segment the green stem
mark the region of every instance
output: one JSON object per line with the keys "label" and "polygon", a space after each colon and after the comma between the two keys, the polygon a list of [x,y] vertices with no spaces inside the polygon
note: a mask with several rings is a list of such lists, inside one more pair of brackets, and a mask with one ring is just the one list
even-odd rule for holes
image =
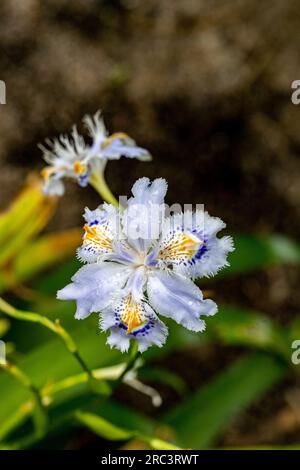
{"label": "green stem", "polygon": [[[53,382],[44,386],[41,391],[41,396],[48,398],[50,397],[52,402],[56,393],[67,390],[71,390],[79,385],[85,384],[89,381],[86,373],[81,373],[63,379],[57,382]],[[115,380],[119,378],[126,365],[125,363],[121,363],[117,365],[93,370],[93,377],[98,380]]]}
{"label": "green stem", "polygon": [[132,345],[130,347],[128,361],[126,366],[123,371],[115,382],[113,388],[114,389],[116,389],[122,382],[124,378],[129,371],[133,369],[139,356],[138,348],[138,344],[135,340]]}
{"label": "green stem", "polygon": [[59,336],[63,341],[65,345],[68,350],[74,357],[80,365],[83,370],[87,373],[92,383],[94,380],[94,378],[91,371],[81,356],[73,339],[69,333],[62,327],[59,320],[57,320],[54,322],[49,319],[48,318],[33,312],[27,312],[18,310],[0,297],[0,311],[15,319],[31,322],[38,323],[42,325],[50,330]]}
{"label": "green stem", "polygon": [[38,388],[34,385],[29,377],[20,369],[15,365],[7,363],[1,366],[7,372],[18,380],[23,386],[29,390],[33,397],[35,405],[35,411],[33,415],[33,419],[36,431],[37,437],[42,437],[45,433],[47,426],[48,418],[43,404],[42,397]]}
{"label": "green stem", "polygon": [[104,178],[104,171],[95,171],[91,173],[90,179],[90,183],[93,187],[100,195],[103,199],[105,201],[117,207],[119,207],[119,203],[118,202],[112,193]]}
{"label": "green stem", "polygon": [[[61,392],[68,390],[70,391],[83,384],[89,384],[89,378],[87,373],[81,371],[81,373],[68,377],[56,382],[48,383],[40,389],[39,394],[41,398],[41,403],[45,406],[52,405],[57,395]],[[33,413],[34,402],[26,399],[14,413],[10,414],[7,420],[0,423],[0,441],[3,441],[10,433],[24,422],[27,417]],[[121,363],[114,366],[96,369],[92,370],[93,377],[100,383],[107,380],[114,381],[119,378],[126,365],[125,363]],[[13,372],[6,369],[9,373]],[[24,381],[21,382],[25,385]]]}
{"label": "green stem", "polygon": [[[111,192],[109,187],[106,182],[104,177],[104,173],[103,169],[98,171],[93,171],[90,178],[90,183],[94,188],[101,196],[105,201],[118,207],[122,209],[122,208]],[[128,362],[124,370],[118,379],[114,383],[113,389],[117,388],[121,383],[126,374],[134,367],[138,356],[138,346],[135,340],[133,344],[130,348],[129,357]]]}

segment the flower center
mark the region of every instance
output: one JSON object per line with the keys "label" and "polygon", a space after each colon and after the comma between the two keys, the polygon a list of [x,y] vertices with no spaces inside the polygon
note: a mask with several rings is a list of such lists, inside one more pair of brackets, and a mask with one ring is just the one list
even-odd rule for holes
{"label": "flower center", "polygon": [[83,163],[78,160],[76,160],[73,165],[73,167],[75,174],[85,174],[86,172],[86,167]]}

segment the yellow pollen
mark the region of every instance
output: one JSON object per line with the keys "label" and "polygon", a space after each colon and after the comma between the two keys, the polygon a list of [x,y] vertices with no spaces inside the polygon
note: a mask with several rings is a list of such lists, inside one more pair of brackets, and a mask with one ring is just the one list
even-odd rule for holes
{"label": "yellow pollen", "polygon": [[141,326],[143,324],[142,313],[139,304],[133,302],[132,297],[133,296],[129,295],[126,300],[126,302],[124,306],[124,313],[122,316],[122,321],[127,327],[126,333],[129,334],[136,328]]}
{"label": "yellow pollen", "polygon": [[97,245],[102,249],[108,250],[111,251],[112,249],[112,243],[110,237],[109,237],[106,229],[102,226],[95,226],[91,227],[87,224],[85,224],[84,227],[85,232],[84,244],[91,242],[96,245]]}
{"label": "yellow pollen", "polygon": [[101,146],[102,148],[103,149],[104,149],[110,145],[113,141],[118,139],[121,140],[125,140],[125,141],[129,139],[129,137],[126,133],[120,132],[116,132],[111,135],[104,140]]}
{"label": "yellow pollen", "polygon": [[75,174],[84,174],[86,171],[86,166],[80,162],[81,161],[76,160],[73,165],[73,167]]}
{"label": "yellow pollen", "polygon": [[175,236],[159,253],[159,258],[165,260],[171,260],[183,258],[192,258],[196,254],[200,247],[203,242],[193,235],[185,233],[181,233]]}

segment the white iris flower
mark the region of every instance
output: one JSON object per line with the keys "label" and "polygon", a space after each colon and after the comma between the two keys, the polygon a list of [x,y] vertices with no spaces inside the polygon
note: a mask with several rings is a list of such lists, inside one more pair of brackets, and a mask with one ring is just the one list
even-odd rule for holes
{"label": "white iris flower", "polygon": [[234,249],[232,239],[228,235],[218,239],[217,233],[226,226],[221,219],[210,216],[201,210],[191,213],[165,216],[164,198],[167,190],[167,182],[163,179],[156,179],[151,184],[148,178],[140,178],[132,188],[133,197],[129,199],[127,209],[122,211],[106,203],[94,211],[86,210],[85,217],[86,221],[82,247],[78,251],[79,258],[87,264],[78,271],[73,278],[73,282],[58,292],[58,299],[77,300],[76,319],[84,319],[93,312],[100,312],[100,326],[103,331],[111,331],[107,343],[123,352],[128,350],[131,338],[138,342],[138,348],[141,353],[152,345],[162,346],[166,339],[168,330],[157,314],[170,318],[190,330],[200,332],[205,329],[205,321],[200,317],[214,315],[217,311],[217,305],[211,299],[204,299],[201,290],[194,284],[193,279],[204,276],[211,276],[228,264],[226,255]]}
{"label": "white iris flower", "polygon": [[84,187],[88,184],[96,184],[104,169],[108,160],[120,159],[123,155],[128,158],[136,158],[140,160],[147,161],[151,159],[149,152],[145,149],[137,146],[134,140],[126,134],[120,131],[109,136],[102,117],[99,110],[93,117],[85,116],[83,120],[85,126],[92,141],[91,145],[87,144],[84,139],[78,132],[74,125],[70,136],[62,135],[55,139],[46,139],[46,146],[42,145],[39,146],[43,153],[44,160],[50,165],[42,169],[42,175],[44,182],[43,188],[45,193],[51,195],[63,195],[64,191],[63,178],[70,178],[76,180],[80,186]]}

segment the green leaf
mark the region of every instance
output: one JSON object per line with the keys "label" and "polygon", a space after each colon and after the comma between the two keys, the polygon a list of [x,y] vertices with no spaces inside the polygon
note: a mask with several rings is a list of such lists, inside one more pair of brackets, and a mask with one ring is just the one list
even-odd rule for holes
{"label": "green leaf", "polygon": [[126,441],[134,437],[138,438],[147,443],[152,449],[159,450],[178,450],[178,447],[155,436],[145,435],[138,430],[128,430],[115,425],[97,414],[85,412],[80,410],[75,412],[75,417],[78,422],[88,427],[92,431],[101,437],[113,441]]}
{"label": "green leaf", "polygon": [[15,259],[11,268],[17,283],[22,282],[31,278],[38,273],[63,261],[68,257],[75,256],[76,248],[80,245],[82,236],[82,229],[70,229],[62,232],[44,235],[27,245]]}
{"label": "green leaf", "polygon": [[0,311],[1,311],[14,318],[32,323],[40,324],[60,337],[64,343],[69,353],[71,353],[78,362],[82,368],[88,375],[90,379],[90,383],[93,389],[97,393],[101,393],[108,394],[110,391],[109,387],[102,381],[97,380],[93,377],[89,368],[82,357],[72,336],[62,327],[61,323],[58,319],[54,322],[46,317],[34,312],[23,311],[19,310],[7,303],[4,299],[0,298]]}
{"label": "green leaf", "polygon": [[51,294],[56,296],[57,291],[63,287],[69,282],[71,278],[82,265],[78,259],[74,257],[74,258],[64,263],[45,275],[41,276],[37,281],[35,286],[38,291],[47,294]]}
{"label": "green leaf", "polygon": [[157,450],[181,450],[183,449],[171,443],[165,441],[161,439],[155,437],[141,436],[140,437],[141,439],[149,445],[152,449]]}
{"label": "green leaf", "polygon": [[[0,217],[0,236],[2,247],[0,254],[0,265],[4,270],[5,265],[17,255],[31,239],[33,239],[47,224],[53,213],[56,206],[56,198],[47,197],[42,194],[40,185],[31,187],[26,190],[26,204],[22,194],[10,211]],[[13,272],[9,272],[9,276],[13,278]],[[23,224],[19,222],[23,220]],[[30,196],[27,202],[28,195]],[[28,205],[30,209],[28,212]],[[31,207],[34,201],[33,207]],[[26,218],[26,212],[28,215]]]}
{"label": "green leaf", "polygon": [[[40,391],[32,382],[29,376],[24,373],[20,368],[13,364],[7,362],[1,366],[3,370],[7,371],[11,376],[15,379],[31,394],[34,405],[32,412],[33,421],[34,423],[37,436],[41,437],[45,434],[47,426],[48,420],[46,410],[43,404],[41,395]],[[10,419],[4,422],[4,426],[0,426],[0,434],[7,430],[7,422],[11,422],[11,416]],[[23,415],[19,414],[19,419],[21,419]],[[20,406],[20,411],[22,408]]]}
{"label": "green leaf", "polygon": [[[31,377],[32,382],[38,387],[46,386],[45,384],[58,381],[81,372],[81,368],[73,356],[66,350],[64,345],[59,338],[55,339],[49,341],[27,354],[25,358],[19,361],[18,364],[27,375]],[[121,362],[121,355],[104,344],[105,340],[104,335],[97,336],[95,331],[90,329],[87,324],[82,322],[73,329],[72,334],[81,353],[91,369],[99,368],[103,366],[107,366],[117,362]],[[2,396],[5,396],[5,401],[0,402],[0,423],[8,419],[11,414],[29,398],[26,390],[21,387],[17,387],[9,376],[0,373],[0,388]]]}
{"label": "green leaf", "polygon": [[15,427],[19,426],[24,423],[26,419],[30,416],[33,410],[33,404],[30,400],[29,402],[25,403],[20,407],[16,409],[17,410],[11,413],[11,414],[6,421],[1,422],[0,427],[0,441],[3,441],[6,437]]}
{"label": "green leaf", "polygon": [[180,445],[200,449],[208,447],[226,426],[230,420],[256,400],[260,398],[286,374],[287,367],[284,363],[263,353],[257,353],[242,358],[201,388],[193,395],[189,397],[164,417],[163,421],[176,430]]}
{"label": "green leaf", "polygon": [[179,375],[164,368],[160,367],[155,367],[152,365],[146,366],[139,370],[138,376],[141,381],[148,380],[153,381],[157,383],[162,383],[171,387],[180,395],[184,395],[187,390],[187,386],[185,382]]}
{"label": "green leaf", "polygon": [[227,277],[241,273],[254,271],[271,265],[283,263],[300,264],[300,248],[298,244],[283,235],[257,236],[243,234],[245,235],[233,235],[235,251],[229,255],[230,266],[223,270],[218,275],[218,277]]}
{"label": "green leaf", "polygon": [[289,359],[289,353],[290,345],[286,339],[285,331],[283,327],[278,325],[275,321],[271,319],[259,312],[249,310],[238,307],[224,305],[220,305],[218,313],[215,317],[207,318],[207,330],[209,335],[213,334],[219,339],[226,344],[233,345],[243,345],[272,352],[280,355],[281,357]]}
{"label": "green leaf", "polygon": [[21,231],[26,223],[33,221],[40,211],[44,204],[48,203],[49,200],[53,206],[55,203],[55,198],[49,198],[43,194],[40,182],[37,178],[33,177],[11,204],[7,211],[0,213],[0,242],[2,245],[5,241],[9,240]]}
{"label": "green leaf", "polygon": [[79,410],[74,414],[77,421],[82,424],[86,426],[98,435],[108,440],[116,441],[123,440],[128,440],[136,434],[132,431],[126,430],[114,425],[105,419],[100,416],[90,413]]}
{"label": "green leaf", "polygon": [[104,419],[108,420],[115,424],[116,426],[123,427],[131,431],[138,430],[140,434],[149,435],[153,435],[158,425],[154,420],[140,413],[129,408],[122,404],[116,402],[112,400],[107,400],[102,406],[98,407],[98,411]]}
{"label": "green leaf", "polygon": [[5,335],[9,329],[10,328],[10,324],[9,320],[8,320],[4,318],[0,318],[0,339],[5,336]]}
{"label": "green leaf", "polygon": [[[86,392],[87,388],[85,381],[80,379],[82,374],[73,356],[66,351],[62,342],[58,339],[50,339],[27,353],[25,358],[18,362],[21,368],[29,375],[36,386],[45,388],[45,390],[55,388],[55,383],[66,382],[67,389],[59,394],[59,402],[68,403],[80,393]],[[105,334],[98,334],[93,322],[78,322],[72,318],[70,322],[70,330],[83,357],[91,369],[96,369],[120,363],[124,360],[124,356],[115,350],[111,350],[105,343],[106,339]],[[16,409],[27,403],[30,398],[23,387],[16,387],[9,377],[0,373],[0,386],[1,392],[6,398],[5,403],[0,401],[0,423],[5,423]],[[103,417],[109,420],[113,417],[116,424],[128,428],[138,426],[141,431],[150,435],[153,427],[149,420],[141,419],[136,422],[136,414],[132,423],[133,415],[124,407],[114,405],[113,408],[107,400],[101,412]],[[165,349],[153,348],[148,356],[150,358],[161,356],[179,348],[183,348],[187,344],[200,344],[198,335],[190,333],[174,324],[170,334],[170,341]],[[75,385],[69,387],[69,377],[71,381],[75,378]],[[83,404],[89,404],[89,397]],[[63,416],[61,411],[59,417]]]}

